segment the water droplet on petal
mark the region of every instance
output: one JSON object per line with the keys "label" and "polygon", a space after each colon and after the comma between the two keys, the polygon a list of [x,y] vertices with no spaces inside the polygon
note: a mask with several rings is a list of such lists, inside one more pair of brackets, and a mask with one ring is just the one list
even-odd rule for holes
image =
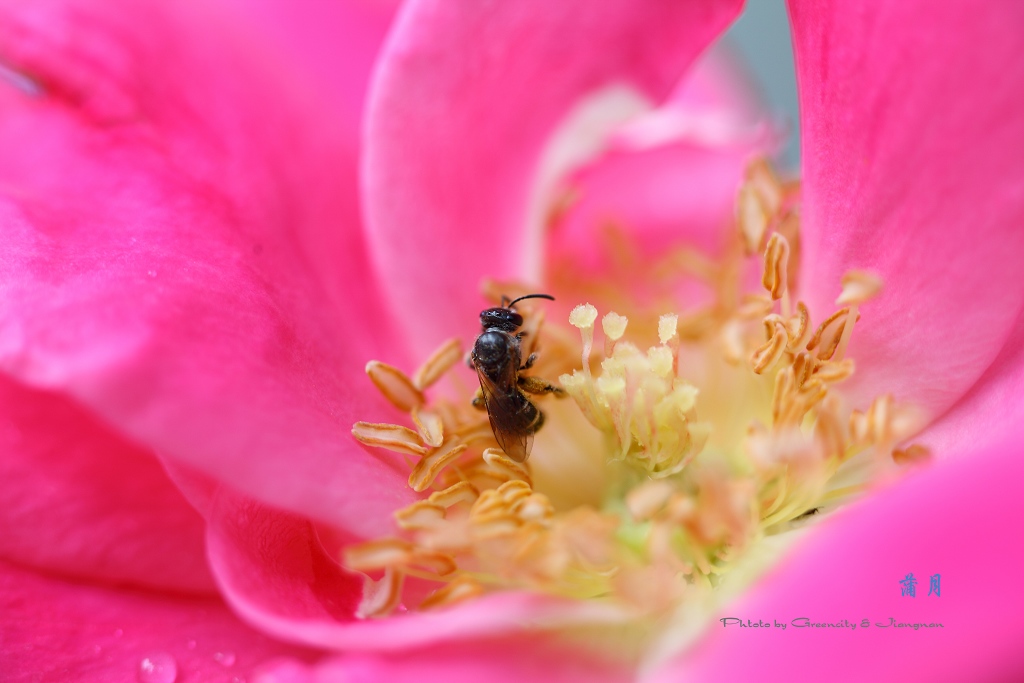
{"label": "water droplet on petal", "polygon": [[214,659],[222,665],[226,667],[230,667],[234,665],[236,658],[235,653],[228,651],[223,652],[218,652],[214,654]]}
{"label": "water droplet on petal", "polygon": [[193,639],[191,639],[187,641],[187,647],[189,650],[193,650],[197,647],[197,642]]}
{"label": "water droplet on petal", "polygon": [[122,637],[124,633],[123,629],[117,628],[114,632],[114,638],[118,638]]}
{"label": "water droplet on petal", "polygon": [[93,645],[92,649],[94,654],[99,655],[102,651],[102,647],[98,644],[94,645]]}
{"label": "water droplet on petal", "polygon": [[155,270],[149,270],[148,272],[147,270],[147,275],[152,278],[156,277],[157,273]]}
{"label": "water droplet on petal", "polygon": [[164,653],[156,653],[148,656],[140,662],[138,670],[138,680],[142,683],[174,683],[177,677],[177,663],[171,655]]}

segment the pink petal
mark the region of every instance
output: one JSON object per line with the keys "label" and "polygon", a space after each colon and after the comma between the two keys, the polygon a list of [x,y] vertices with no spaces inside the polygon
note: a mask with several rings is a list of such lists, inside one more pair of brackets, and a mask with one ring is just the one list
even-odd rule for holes
{"label": "pink petal", "polygon": [[610,86],[626,86],[654,99],[663,97],[687,65],[739,10],[738,2],[650,2],[640,7],[629,1],[591,2],[447,3],[425,0],[406,4],[384,51],[369,103],[364,188],[369,239],[393,306],[424,353],[452,333],[472,334],[481,302],[477,292],[482,278],[536,278],[539,268],[539,223],[529,210],[541,157],[555,129],[582,99]]}
{"label": "pink petal", "polygon": [[214,587],[206,562],[203,521],[175,488],[153,455],[119,437],[63,396],[28,390],[0,376],[0,501],[0,557],[25,565],[80,578],[193,592],[212,592]]}
{"label": "pink petal", "polygon": [[380,304],[350,202],[333,185],[349,163],[332,132],[331,115],[244,49],[252,49],[208,4],[51,1],[36,3],[7,2],[0,11],[0,55],[9,66],[32,77],[43,91],[35,96],[7,88],[0,90],[0,181],[6,242],[0,258],[5,310],[0,320],[0,368],[32,386],[64,392],[139,443],[261,499],[372,534],[390,526],[390,512],[412,496],[392,458],[378,459],[356,445],[349,432],[354,420],[394,417],[362,373],[366,360],[377,356],[402,366],[405,353]]}
{"label": "pink petal", "polygon": [[215,498],[208,530],[208,549],[211,568],[226,600],[241,617],[262,632],[287,641],[329,649],[394,651],[444,643],[456,643],[582,624],[614,623],[622,619],[620,612],[594,603],[554,599],[540,594],[505,592],[434,611],[399,613],[387,618],[362,620],[355,616],[363,591],[363,576],[347,572],[336,562],[341,553],[334,549],[329,555],[325,546],[338,540],[320,536],[308,521],[223,492]]}
{"label": "pink petal", "polygon": [[[803,680],[896,681],[1007,681],[1024,679],[1024,656],[1019,646],[1024,633],[1019,614],[1024,607],[1024,585],[1018,580],[1024,568],[1024,499],[1018,489],[1024,472],[1020,439],[927,470],[841,513],[812,531],[802,548],[743,599],[718,616],[787,623],[804,616],[817,623],[856,623],[858,628],[744,628],[714,624],[708,637],[690,654],[667,666],[655,680],[792,680],[796,670]],[[902,623],[942,623],[942,628],[925,629],[878,627],[891,618]],[[900,581],[910,572],[919,580],[916,597],[902,596]],[[928,595],[930,575],[940,574],[940,596]]]}
{"label": "pink petal", "polygon": [[307,662],[313,658],[309,652],[275,642],[241,624],[219,600],[171,596],[126,589],[104,588],[52,579],[0,561],[0,611],[3,615],[3,636],[0,640],[0,659],[4,681],[46,681],[102,683],[133,681],[156,683],[160,678],[140,675],[140,666],[147,657],[153,663],[174,661],[178,683],[221,682],[245,678],[254,668],[268,660],[291,656]]}
{"label": "pink petal", "polygon": [[939,418],[914,440],[928,447],[938,456],[970,453],[978,448],[1019,436],[1024,417],[1024,316],[1018,320],[1006,345],[977,382],[950,410]]}
{"label": "pink petal", "polygon": [[673,247],[684,245],[712,254],[719,252],[726,240],[735,210],[736,195],[746,165],[755,150],[755,146],[717,147],[701,146],[688,142],[679,143],[638,151],[622,151],[609,154],[578,174],[572,185],[580,200],[563,221],[552,230],[548,243],[553,280],[561,270],[572,279],[584,273],[597,279],[611,271],[611,264],[622,257],[621,251],[610,245],[602,232],[609,227],[638,237],[636,255],[640,263],[649,263]]}
{"label": "pink petal", "polygon": [[880,4],[871,2],[791,3],[803,130],[804,222],[803,291],[818,320],[831,310],[841,274],[853,267],[881,273],[887,287],[880,299],[865,306],[850,350],[859,367],[858,399],[883,389],[939,415],[974,383],[1003,346],[1024,301],[1024,281],[1019,272],[1024,250],[1024,154],[1024,119],[1019,114],[1024,81],[1024,53],[1020,48],[1020,28],[1024,21],[1024,6],[1019,3],[949,4],[918,0]]}
{"label": "pink petal", "polygon": [[312,667],[293,661],[284,661],[268,665],[256,677],[252,683],[374,683],[380,681],[392,683],[478,683],[482,681],[497,683],[519,683],[525,681],[543,681],[547,683],[616,683],[633,679],[625,665],[588,650],[552,639],[551,637],[522,636],[469,644],[458,644],[387,656],[356,654],[334,657]]}
{"label": "pink petal", "polygon": [[[257,32],[261,49],[281,59],[291,78],[307,80],[328,105],[355,142],[358,136],[369,75],[393,15],[399,3],[393,0],[357,0],[305,2],[298,4],[284,0],[219,0],[239,15],[239,20]],[[356,191],[354,185],[343,190]]]}

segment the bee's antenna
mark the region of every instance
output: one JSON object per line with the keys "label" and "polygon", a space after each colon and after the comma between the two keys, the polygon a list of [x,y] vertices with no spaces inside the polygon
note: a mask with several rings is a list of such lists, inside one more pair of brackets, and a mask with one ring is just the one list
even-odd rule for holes
{"label": "bee's antenna", "polygon": [[522,300],[533,298],[541,298],[553,301],[555,300],[553,296],[546,294],[529,294],[517,298],[509,303],[505,308],[510,308],[516,303]]}

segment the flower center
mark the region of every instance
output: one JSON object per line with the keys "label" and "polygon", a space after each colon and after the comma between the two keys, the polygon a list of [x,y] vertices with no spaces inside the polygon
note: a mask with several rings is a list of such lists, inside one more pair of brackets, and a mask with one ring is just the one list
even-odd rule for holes
{"label": "flower center", "polygon": [[[426,395],[464,356],[457,338],[444,343],[412,376],[376,360],[367,365],[367,374],[388,400],[410,414],[412,427],[360,422],[352,430],[359,441],[406,455],[411,468],[409,486],[428,497],[395,513],[396,536],[347,547],[343,564],[368,576],[361,614],[379,617],[414,599],[419,609],[431,609],[504,589],[526,589],[565,597],[607,599],[635,614],[659,613],[680,604],[693,590],[714,589],[737,563],[764,542],[861,491],[880,467],[926,458],[921,447],[895,448],[920,427],[916,412],[881,394],[863,412],[850,408],[837,387],[856,372],[845,351],[860,315],[857,308],[881,290],[881,281],[869,273],[851,271],[844,277],[836,311],[815,326],[804,303],[792,300],[799,257],[799,186],[780,182],[765,161],[751,163],[738,198],[736,238],[716,263],[682,247],[627,275],[634,286],[680,292],[680,281],[696,278],[710,294],[698,307],[665,314],[630,300],[628,289],[614,291],[578,277],[555,290],[589,291],[630,316],[610,311],[601,318],[602,340],[595,337],[598,309],[589,303],[575,307],[568,318],[582,337],[582,355],[565,326],[544,325],[543,307],[531,299],[515,307],[523,317],[522,358],[541,350],[537,366],[522,373],[558,378],[572,401],[537,400],[547,416],[532,459],[521,463],[502,451],[486,414],[472,406],[471,395]],[[484,289],[493,300],[528,293],[518,285],[489,283]]]}

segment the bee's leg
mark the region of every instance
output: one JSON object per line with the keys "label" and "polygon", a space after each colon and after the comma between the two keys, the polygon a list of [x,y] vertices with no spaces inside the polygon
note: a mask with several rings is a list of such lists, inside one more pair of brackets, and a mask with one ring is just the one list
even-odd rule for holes
{"label": "bee's leg", "polygon": [[533,394],[545,394],[549,393],[553,394],[557,397],[562,397],[566,395],[565,390],[552,384],[541,378],[519,376],[518,381],[519,388],[524,391]]}
{"label": "bee's leg", "polygon": [[480,410],[485,410],[486,408],[485,400],[483,394],[482,389],[478,387],[475,395],[471,402],[472,406]]}
{"label": "bee's leg", "polygon": [[532,353],[528,358],[524,364],[520,368],[520,370],[530,369],[536,361],[538,357],[538,353]]}

